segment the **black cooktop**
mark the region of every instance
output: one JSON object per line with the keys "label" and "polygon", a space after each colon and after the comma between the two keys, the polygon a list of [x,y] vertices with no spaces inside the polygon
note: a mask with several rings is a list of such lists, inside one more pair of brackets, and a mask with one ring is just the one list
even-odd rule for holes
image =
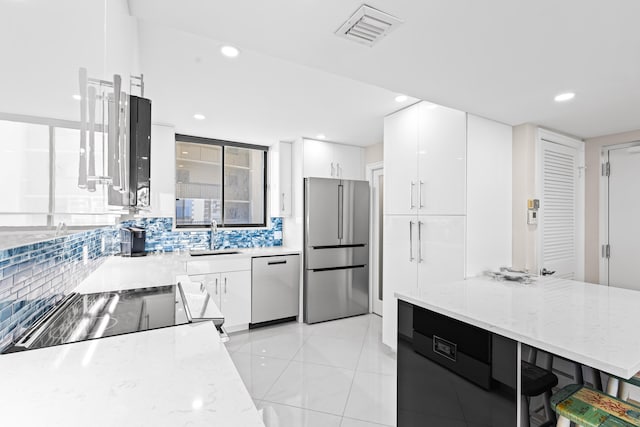
{"label": "black cooktop", "polygon": [[70,294],[61,304],[23,336],[11,351],[28,350],[105,337],[179,325],[189,323],[180,291],[176,285],[164,286],[88,294]]}

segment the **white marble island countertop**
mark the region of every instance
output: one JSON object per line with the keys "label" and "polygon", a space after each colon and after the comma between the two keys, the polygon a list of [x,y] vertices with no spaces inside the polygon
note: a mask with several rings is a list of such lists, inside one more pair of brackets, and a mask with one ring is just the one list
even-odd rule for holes
{"label": "white marble island countertop", "polygon": [[16,353],[0,355],[2,417],[2,425],[31,426],[170,426],[229,426],[264,427],[252,400],[211,322],[165,328]]}
{"label": "white marble island countertop", "polygon": [[561,279],[540,278],[531,285],[496,281],[490,278],[478,277],[456,282],[429,286],[419,290],[394,293],[396,298],[549,352],[620,377],[629,378],[640,371],[640,292]]}

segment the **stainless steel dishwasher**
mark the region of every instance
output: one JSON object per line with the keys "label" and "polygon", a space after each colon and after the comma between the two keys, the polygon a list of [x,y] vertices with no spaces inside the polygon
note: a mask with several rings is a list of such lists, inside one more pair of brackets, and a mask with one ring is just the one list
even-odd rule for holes
{"label": "stainless steel dishwasher", "polygon": [[256,257],[252,259],[252,287],[251,326],[256,326],[261,323],[294,318],[299,314],[300,273],[300,254],[291,255]]}

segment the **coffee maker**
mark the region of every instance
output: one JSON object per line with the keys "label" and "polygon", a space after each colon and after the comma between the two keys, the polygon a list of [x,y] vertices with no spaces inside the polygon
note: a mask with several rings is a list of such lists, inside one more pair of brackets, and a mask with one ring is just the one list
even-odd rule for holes
{"label": "coffee maker", "polygon": [[124,257],[137,257],[146,255],[145,249],[146,231],[145,229],[137,227],[124,227],[120,229],[120,241],[121,255]]}

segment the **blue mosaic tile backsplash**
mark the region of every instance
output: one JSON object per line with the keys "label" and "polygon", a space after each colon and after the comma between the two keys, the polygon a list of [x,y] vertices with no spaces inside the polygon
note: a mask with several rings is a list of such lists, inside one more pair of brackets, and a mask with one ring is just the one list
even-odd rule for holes
{"label": "blue mosaic tile backsplash", "polygon": [[[163,251],[168,252],[191,249],[210,249],[210,231],[172,231],[172,218],[142,218],[137,220],[123,222],[121,226],[136,226],[146,229],[146,241],[145,248],[147,252]],[[215,249],[263,247],[282,246],[282,218],[271,218],[270,228],[264,229],[217,229]]]}
{"label": "blue mosaic tile backsplash", "polygon": [[[50,239],[45,241],[4,250],[0,250],[0,353],[15,342],[23,333],[101,264],[106,256],[119,253],[119,227],[135,225],[146,229],[146,250],[153,252],[209,248],[210,236],[209,231],[172,231],[172,218],[143,218],[132,221],[126,221],[117,226],[107,227]],[[216,249],[282,246],[282,218],[272,218],[269,229],[219,229],[216,236]]]}
{"label": "blue mosaic tile backsplash", "polygon": [[0,352],[20,337],[22,333],[74,288],[103,262],[104,256],[113,252],[113,228],[105,228],[59,237],[46,241],[0,251]]}

